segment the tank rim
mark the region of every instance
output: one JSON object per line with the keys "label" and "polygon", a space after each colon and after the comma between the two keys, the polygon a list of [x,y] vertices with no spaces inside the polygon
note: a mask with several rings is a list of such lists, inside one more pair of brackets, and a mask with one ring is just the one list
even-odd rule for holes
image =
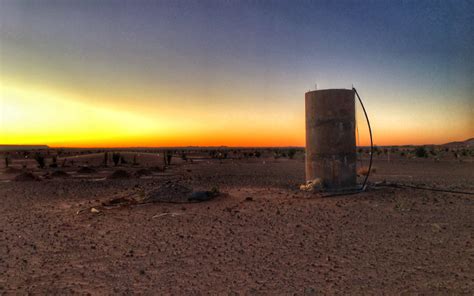
{"label": "tank rim", "polygon": [[327,89],[324,89],[312,90],[305,93],[305,94],[318,92],[333,91],[352,91],[350,92],[354,91],[352,89],[338,88],[331,88]]}

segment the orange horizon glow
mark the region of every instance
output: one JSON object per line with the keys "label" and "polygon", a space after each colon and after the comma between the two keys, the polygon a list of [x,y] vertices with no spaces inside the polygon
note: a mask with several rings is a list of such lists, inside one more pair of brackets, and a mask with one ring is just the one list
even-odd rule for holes
{"label": "orange horizon glow", "polygon": [[[51,147],[91,148],[104,147],[116,148],[127,147],[186,147],[190,146],[264,147],[305,147],[304,106],[303,97],[296,110],[285,111],[278,109],[267,112],[251,112],[236,109],[231,111],[216,109],[206,112],[206,108],[176,109],[147,110],[147,106],[136,106],[142,112],[124,110],[126,106],[115,107],[110,105],[88,103],[73,94],[57,92],[12,82],[3,79],[0,88],[2,111],[2,121],[0,126],[1,144],[47,145]],[[423,122],[413,121],[409,124],[401,126],[393,123],[399,122],[400,114],[376,114],[371,116],[375,145],[382,146],[438,144],[466,140],[473,135],[468,129],[456,128],[439,124],[430,128],[431,132],[418,133],[416,127],[423,128]],[[359,109],[357,115],[360,139],[357,146],[369,146],[369,139],[365,119]]]}

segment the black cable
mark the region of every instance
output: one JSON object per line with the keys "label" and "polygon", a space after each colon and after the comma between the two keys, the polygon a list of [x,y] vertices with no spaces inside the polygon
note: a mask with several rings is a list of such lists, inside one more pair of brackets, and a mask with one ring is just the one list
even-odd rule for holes
{"label": "black cable", "polygon": [[435,188],[431,187],[427,187],[411,185],[395,183],[384,183],[380,184],[376,184],[376,186],[384,187],[403,188],[408,188],[420,190],[424,190],[449,193],[457,194],[461,194],[474,195],[474,192],[461,191],[445,189]]}
{"label": "black cable", "polygon": [[352,87],[353,90],[357,96],[362,108],[367,121],[368,126],[369,130],[371,147],[370,154],[369,166],[367,174],[363,182],[361,189],[359,190],[364,191],[366,190],[366,186],[371,170],[373,159],[373,140],[371,127],[370,123],[366,110],[362,101],[355,87]]}

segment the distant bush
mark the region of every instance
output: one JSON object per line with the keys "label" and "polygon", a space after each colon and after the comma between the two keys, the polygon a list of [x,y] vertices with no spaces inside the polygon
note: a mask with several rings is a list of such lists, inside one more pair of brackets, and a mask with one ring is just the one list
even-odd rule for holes
{"label": "distant bush", "polygon": [[255,157],[260,158],[261,154],[261,152],[260,151],[256,151],[255,153]]}
{"label": "distant bush", "polygon": [[45,160],[44,156],[38,153],[36,153],[34,158],[38,164],[39,168],[44,168],[45,166]]}
{"label": "distant bush", "polygon": [[418,147],[415,149],[415,153],[416,157],[422,158],[420,157],[426,158],[428,157],[428,153],[425,147]]}
{"label": "distant bush", "polygon": [[378,146],[374,146],[373,149],[373,154],[375,154],[379,155],[381,152]]}
{"label": "distant bush", "polygon": [[173,152],[170,150],[166,150],[165,153],[165,165],[171,165],[171,161],[173,156]]}
{"label": "distant bush", "polygon": [[296,153],[296,149],[290,149],[288,152],[288,157],[289,159],[293,159]]}
{"label": "distant bush", "polygon": [[115,166],[117,166],[119,163],[121,159],[121,157],[120,153],[113,153],[112,158],[113,161]]}
{"label": "distant bush", "polygon": [[52,164],[51,162],[50,167],[55,168],[59,167],[58,166],[57,161],[57,156],[53,156],[52,159]]}
{"label": "distant bush", "polygon": [[108,165],[108,152],[104,152],[104,154],[103,165],[106,166]]}

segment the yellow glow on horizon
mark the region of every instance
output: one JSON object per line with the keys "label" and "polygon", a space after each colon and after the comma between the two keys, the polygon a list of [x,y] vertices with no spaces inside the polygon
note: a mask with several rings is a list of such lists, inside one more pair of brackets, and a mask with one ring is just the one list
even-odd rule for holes
{"label": "yellow glow on horizon", "polygon": [[275,146],[304,145],[304,134],[302,129],[295,133],[293,126],[305,124],[299,119],[282,111],[267,112],[265,119],[259,112],[244,110],[225,110],[209,110],[205,107],[199,108],[187,107],[189,108],[148,110],[142,106],[143,112],[132,112],[104,104],[91,104],[74,95],[8,82],[2,79],[0,87],[0,104],[2,108],[0,115],[0,124],[1,144],[45,144],[53,146],[78,147],[161,146]]}
{"label": "yellow glow on horizon", "polygon": [[66,145],[70,146],[85,145],[92,143],[122,143],[134,139],[138,139],[157,134],[166,135],[170,130],[169,123],[159,118],[151,118],[110,107],[95,106],[81,102],[71,96],[40,90],[33,90],[22,87],[14,87],[3,83],[0,87],[0,103],[2,107],[0,126],[1,139],[2,144],[11,144],[18,143],[25,144],[46,143],[54,145]]}

